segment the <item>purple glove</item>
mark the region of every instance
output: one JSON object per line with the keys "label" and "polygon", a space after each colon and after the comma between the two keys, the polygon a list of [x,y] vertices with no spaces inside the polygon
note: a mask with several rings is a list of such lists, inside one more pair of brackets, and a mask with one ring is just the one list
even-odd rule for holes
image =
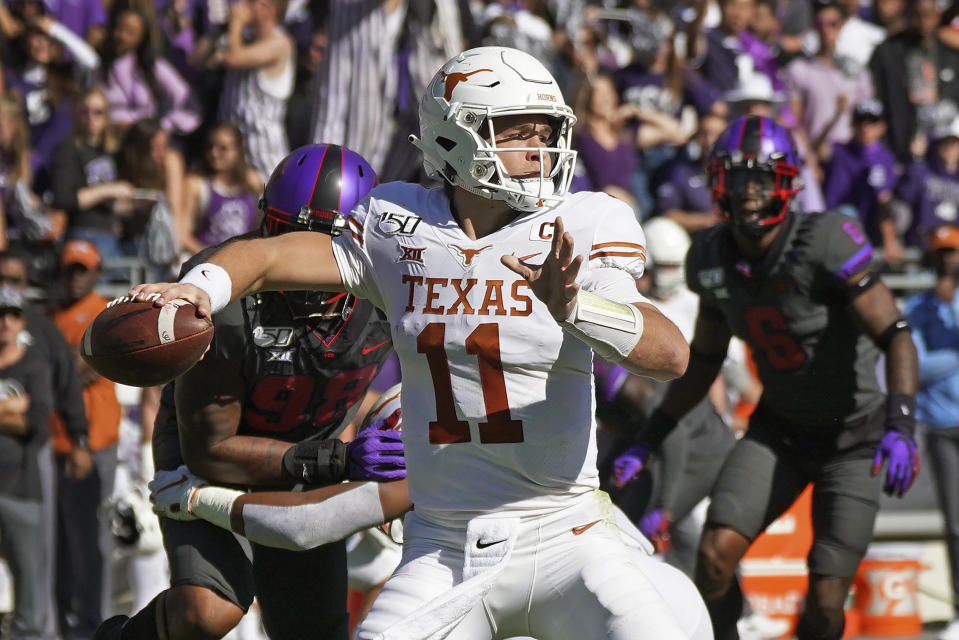
{"label": "purple glove", "polygon": [[380,482],[399,480],[406,477],[404,451],[401,431],[390,429],[386,419],[365,429],[346,445],[347,459],[346,477],[351,480],[370,480]]}
{"label": "purple glove", "polygon": [[647,514],[640,520],[638,525],[640,530],[653,544],[657,553],[665,553],[669,550],[671,543],[669,531],[671,524],[671,519],[669,515],[661,509],[656,509]]}
{"label": "purple glove", "polygon": [[914,440],[909,435],[893,430],[886,432],[877,449],[872,470],[873,477],[878,474],[884,461],[887,461],[886,477],[883,489],[889,496],[896,495],[901,498],[912,485],[919,472],[919,465],[918,448]]}
{"label": "purple glove", "polygon": [[643,445],[636,444],[629,447],[614,460],[614,483],[616,487],[621,487],[634,479],[643,469],[651,452]]}

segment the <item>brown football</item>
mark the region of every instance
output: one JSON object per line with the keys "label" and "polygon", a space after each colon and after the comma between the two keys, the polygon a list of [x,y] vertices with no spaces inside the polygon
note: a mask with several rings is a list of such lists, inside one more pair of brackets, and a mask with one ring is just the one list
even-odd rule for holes
{"label": "brown football", "polygon": [[163,384],[186,372],[202,357],[212,340],[214,326],[209,319],[196,316],[196,306],[184,300],[174,300],[159,307],[148,301],[131,301],[127,296],[113,301],[93,320],[84,333],[80,351],[85,362],[99,374],[118,383],[142,387]]}

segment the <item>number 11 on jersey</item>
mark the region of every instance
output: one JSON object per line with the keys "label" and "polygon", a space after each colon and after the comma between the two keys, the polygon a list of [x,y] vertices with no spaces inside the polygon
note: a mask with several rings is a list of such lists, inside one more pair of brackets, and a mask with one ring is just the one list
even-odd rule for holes
{"label": "number 11 on jersey", "polygon": [[[511,419],[500,352],[499,323],[484,323],[477,326],[465,341],[466,352],[477,356],[480,380],[483,393],[487,420],[478,424],[481,443],[487,444],[524,442],[522,420]],[[436,420],[429,423],[429,440],[431,444],[451,444],[471,441],[468,421],[457,419],[453,396],[448,360],[445,349],[445,323],[429,323],[417,337],[417,352],[425,355],[430,369],[435,394]]]}

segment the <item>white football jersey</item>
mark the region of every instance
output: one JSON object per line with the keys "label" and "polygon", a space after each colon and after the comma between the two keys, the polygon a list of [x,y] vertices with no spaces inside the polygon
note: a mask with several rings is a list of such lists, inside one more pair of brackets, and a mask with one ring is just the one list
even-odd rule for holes
{"label": "white football jersey", "polygon": [[577,278],[583,288],[625,303],[645,300],[634,287],[645,265],[644,235],[628,205],[600,193],[576,193],[540,212],[522,215],[497,231],[475,241],[468,238],[453,218],[445,191],[404,183],[381,184],[350,215],[345,232],[334,240],[334,252],[346,289],[382,308],[391,323],[394,347],[401,362],[403,430],[411,497],[418,511],[430,511],[446,519],[467,519],[483,513],[508,509],[533,514],[557,509],[569,496],[597,488],[592,352],[584,342],[563,332],[525,280],[500,263],[501,255],[513,254],[532,264],[541,264],[551,247],[555,217],[560,216],[574,240],[575,253],[588,257]]}

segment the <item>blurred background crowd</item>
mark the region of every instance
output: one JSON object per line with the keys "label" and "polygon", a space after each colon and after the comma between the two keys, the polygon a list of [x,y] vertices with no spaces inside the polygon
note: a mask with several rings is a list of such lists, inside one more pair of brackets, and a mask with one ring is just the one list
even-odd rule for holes
{"label": "blurred background crowd", "polygon": [[[941,0],[117,0],[0,0],[0,379],[8,375],[26,349],[53,375],[50,397],[0,385],[0,523],[5,544],[26,555],[25,566],[47,576],[56,596],[49,637],[86,638],[109,605],[112,536],[106,534],[102,505],[124,481],[136,486],[150,476],[148,440],[157,397],[118,389],[89,371],[76,355],[84,327],[107,300],[137,282],[171,277],[186,256],[257,227],[260,190],[274,165],[291,149],[315,141],[343,144],[367,158],[383,180],[426,180],[415,148],[406,139],[418,130],[417,101],[440,64],[464,48],[485,44],[512,46],[533,53],[551,69],[578,118],[573,141],[580,154],[572,190],[603,190],[632,205],[640,221],[668,217],[689,233],[717,224],[705,178],[705,153],[731,118],[748,112],[773,116],[792,131],[803,158],[800,206],[807,211],[836,208],[861,219],[876,249],[877,265],[902,297],[936,284],[930,258],[938,249],[959,250],[959,233],[931,245],[936,229],[959,225],[959,4]],[[7,421],[8,402],[25,393],[33,400],[29,419]],[[42,555],[19,549],[18,540],[49,540]],[[129,457],[117,453],[122,426],[132,432]],[[20,422],[46,421],[37,437]]]}

